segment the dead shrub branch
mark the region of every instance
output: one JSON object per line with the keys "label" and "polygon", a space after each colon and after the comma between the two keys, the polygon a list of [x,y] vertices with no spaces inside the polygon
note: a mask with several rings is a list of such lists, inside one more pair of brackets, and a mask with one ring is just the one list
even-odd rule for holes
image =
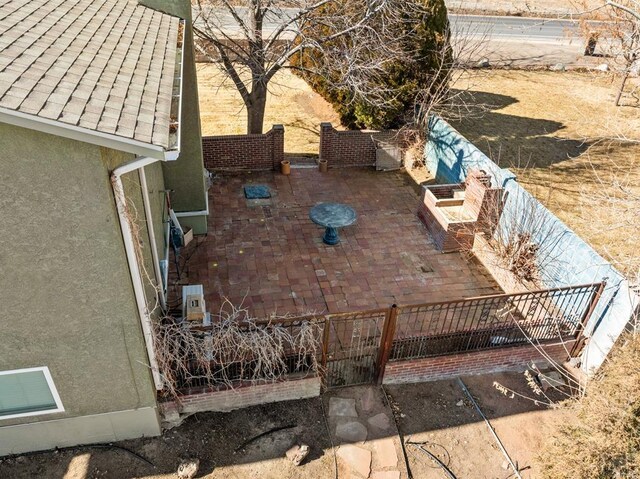
{"label": "dead shrub branch", "polygon": [[224,305],[216,315],[212,317],[211,326],[206,328],[190,328],[186,321],[180,321],[173,318],[165,318],[156,325],[155,334],[157,361],[169,396],[180,397],[180,390],[191,384],[207,388],[223,387],[232,389],[242,383],[276,382],[293,373],[312,375],[319,371],[319,356],[322,319],[287,320],[287,317],[274,317],[266,322],[253,318],[246,309],[225,301]]}

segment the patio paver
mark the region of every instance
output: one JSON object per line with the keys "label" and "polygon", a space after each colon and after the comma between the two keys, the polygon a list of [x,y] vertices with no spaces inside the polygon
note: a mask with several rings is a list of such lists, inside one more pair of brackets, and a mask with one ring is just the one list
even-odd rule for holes
{"label": "patio paver", "polygon": [[[209,192],[210,210],[209,235],[193,242],[184,252],[184,257],[189,258],[184,269],[183,284],[203,284],[208,311],[217,312],[225,297],[237,305],[243,303],[256,317],[264,317],[275,312],[279,314],[332,313],[387,307],[393,304],[411,304],[456,299],[500,292],[496,283],[482,266],[458,253],[443,254],[437,251],[427,231],[416,215],[419,198],[408,176],[400,172],[382,173],[362,168],[347,168],[321,173],[314,169],[293,169],[289,177],[273,172],[245,173],[217,177]],[[339,202],[352,206],[358,214],[358,223],[340,230],[341,243],[335,247],[322,243],[323,230],[308,218],[310,208],[320,202]],[[267,185],[272,197],[267,200],[246,200],[243,187],[251,184]]]}

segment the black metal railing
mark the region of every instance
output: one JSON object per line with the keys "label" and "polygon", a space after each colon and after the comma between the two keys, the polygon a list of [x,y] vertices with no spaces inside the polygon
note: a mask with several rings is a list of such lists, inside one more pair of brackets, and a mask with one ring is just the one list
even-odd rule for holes
{"label": "black metal railing", "polygon": [[399,307],[392,346],[389,360],[394,361],[423,358],[447,354],[557,339],[576,338],[583,327],[583,323],[601,289],[601,283],[512,294],[494,295],[460,300]]}
{"label": "black metal railing", "polygon": [[[548,341],[570,340],[575,343],[571,353],[575,357],[583,343],[582,331],[591,316],[604,289],[605,282],[576,286],[511,294],[500,294],[450,301],[401,306],[394,305],[385,309],[279,319],[251,323],[248,328],[263,328],[271,334],[277,334],[280,328],[285,328],[294,337],[303,325],[313,322],[317,336],[316,356],[312,357],[308,350],[300,350],[294,345],[285,345],[281,350],[281,362],[279,367],[265,375],[260,361],[249,353],[240,359],[232,352],[214,351],[210,361],[188,359],[177,378],[178,388],[186,393],[196,389],[225,387],[231,383],[254,382],[277,380],[320,372],[327,388],[381,381],[388,361],[401,361]],[[192,332],[204,339],[214,329],[210,326],[191,327]]]}

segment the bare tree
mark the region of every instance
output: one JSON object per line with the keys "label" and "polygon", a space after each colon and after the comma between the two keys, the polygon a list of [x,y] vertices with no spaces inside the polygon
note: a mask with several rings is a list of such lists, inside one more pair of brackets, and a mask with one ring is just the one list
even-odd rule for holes
{"label": "bare tree", "polygon": [[450,26],[449,41],[445,47],[439,52],[440,58],[437,69],[431,77],[432,81],[425,85],[415,99],[414,116],[412,121],[408,122],[408,126],[420,132],[427,132],[430,118],[434,115],[439,115],[449,121],[459,121],[464,118],[481,117],[487,112],[490,106],[483,103],[473,94],[473,89],[486,75],[486,71],[483,67],[477,68],[478,64],[482,65],[490,52],[488,45],[490,34],[486,25],[469,23],[462,27]]}
{"label": "bare tree", "polygon": [[633,71],[637,70],[640,59],[640,0],[623,0],[617,1],[605,0],[600,8],[600,15],[603,21],[599,22],[594,22],[585,18],[582,22],[582,29],[589,41],[585,54],[592,54],[598,39],[603,54],[614,59],[616,71],[620,73],[621,79],[615,99],[615,105],[619,106],[628,78]]}
{"label": "bare tree", "polygon": [[[262,133],[268,88],[268,84],[279,71],[287,66],[289,59],[304,48],[321,48],[328,43],[342,37],[364,31],[371,20],[386,8],[392,0],[244,0],[240,1],[222,0],[194,0],[194,31],[205,43],[213,46],[213,52],[205,46],[199,46],[199,50],[221,64],[223,71],[231,80],[240,94],[247,109],[247,133]],[[321,26],[331,26],[327,35],[320,37],[308,38],[303,33],[311,21]],[[329,5],[336,5],[335,11],[340,13],[323,15],[319,13]],[[360,49],[377,47],[371,43],[364,45],[358,42],[351,42]],[[342,51],[342,59],[350,59],[350,52]]]}
{"label": "bare tree", "polygon": [[[591,220],[589,224],[591,232],[596,235],[605,233],[622,238],[633,238],[640,223],[640,188],[638,184],[640,162],[620,167],[613,162],[606,170],[590,164],[594,180],[594,185],[584,185],[581,190],[581,202],[584,209],[584,215],[588,215]],[[635,250],[623,254],[619,251],[615,251],[603,244],[601,253],[627,276],[632,286],[640,293],[640,254]]]}

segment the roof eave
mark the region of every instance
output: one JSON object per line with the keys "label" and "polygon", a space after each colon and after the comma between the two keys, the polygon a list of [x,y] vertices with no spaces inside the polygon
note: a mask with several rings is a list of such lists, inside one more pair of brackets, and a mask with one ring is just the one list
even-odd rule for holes
{"label": "roof eave", "polygon": [[145,156],[165,161],[169,161],[175,154],[160,146],[142,142],[137,140],[97,131],[61,122],[0,107],[0,122],[38,131],[58,136],[131,153],[141,156]]}
{"label": "roof eave", "polygon": [[176,161],[180,153],[182,137],[181,132],[182,128],[181,125],[183,109],[184,60],[185,54],[185,42],[184,37],[185,21],[181,19],[180,23],[182,27],[183,36],[180,47],[179,65],[176,69],[179,76],[178,81],[179,85],[177,95],[177,110],[176,114],[177,118],[176,125],[177,129],[176,134],[176,142],[166,153],[166,161]]}

